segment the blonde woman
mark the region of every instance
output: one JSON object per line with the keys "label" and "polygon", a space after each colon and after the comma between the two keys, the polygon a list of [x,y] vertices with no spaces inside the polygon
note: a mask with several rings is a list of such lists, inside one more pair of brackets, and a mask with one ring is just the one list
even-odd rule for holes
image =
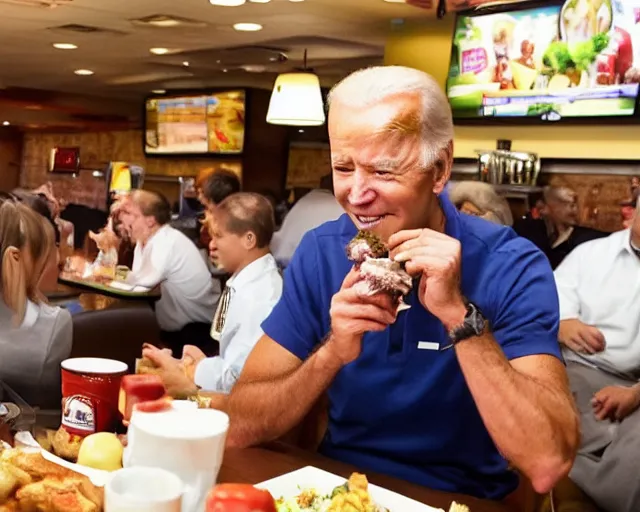
{"label": "blonde woman", "polygon": [[56,253],[53,228],[45,219],[22,204],[10,200],[0,198],[0,379],[12,388],[31,405],[46,408],[60,408],[60,362],[69,356],[72,344],[72,323],[70,313],[64,309],[49,306],[43,302],[39,286],[43,275]]}

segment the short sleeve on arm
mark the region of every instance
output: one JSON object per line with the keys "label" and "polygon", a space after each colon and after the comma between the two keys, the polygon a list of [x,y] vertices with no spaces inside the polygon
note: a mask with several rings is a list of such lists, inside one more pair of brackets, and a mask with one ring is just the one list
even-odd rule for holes
{"label": "short sleeve on arm", "polygon": [[318,253],[319,249],[316,235],[312,232],[308,232],[303,238],[284,274],[283,292],[279,301],[262,325],[263,332],[268,336],[301,360],[307,359],[324,335],[322,327],[323,314],[321,308],[320,288],[319,284],[322,277],[318,262]]}
{"label": "short sleeve on arm", "polygon": [[562,360],[561,351],[558,340],[559,313],[557,292],[551,267],[544,254],[524,238],[516,238],[509,241],[491,257],[491,269],[487,276],[489,280],[496,307],[491,327],[495,338],[509,360],[532,355],[552,355]]}

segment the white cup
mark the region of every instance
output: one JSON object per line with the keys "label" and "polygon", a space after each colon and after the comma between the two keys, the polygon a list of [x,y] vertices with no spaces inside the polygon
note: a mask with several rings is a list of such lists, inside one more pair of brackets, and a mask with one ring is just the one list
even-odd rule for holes
{"label": "white cup", "polygon": [[179,477],[163,469],[146,467],[125,468],[114,472],[105,487],[105,512],[180,512],[184,486]]}
{"label": "white cup", "polygon": [[123,458],[124,468],[141,466],[161,468],[170,471],[180,477],[185,487],[182,502],[182,512],[203,512],[207,493],[215,483],[222,463],[225,442],[229,424],[229,418],[225,413],[212,409],[177,408],[162,412],[146,413],[134,409],[128,431],[128,443]]}

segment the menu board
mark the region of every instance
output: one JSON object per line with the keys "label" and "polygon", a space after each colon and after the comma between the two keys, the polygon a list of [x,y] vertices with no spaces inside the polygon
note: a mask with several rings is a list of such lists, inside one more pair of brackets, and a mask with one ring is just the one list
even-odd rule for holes
{"label": "menu board", "polygon": [[146,103],[146,121],[145,153],[152,154],[239,154],[243,151],[245,128],[245,91],[228,91],[209,94],[198,94],[173,97],[149,98]]}
{"label": "menu board", "polygon": [[555,121],[565,118],[633,116],[636,108],[640,76],[640,2],[635,0],[566,0],[515,10],[499,12],[480,11],[458,16],[457,20],[447,87],[448,98],[455,118],[527,117]]}

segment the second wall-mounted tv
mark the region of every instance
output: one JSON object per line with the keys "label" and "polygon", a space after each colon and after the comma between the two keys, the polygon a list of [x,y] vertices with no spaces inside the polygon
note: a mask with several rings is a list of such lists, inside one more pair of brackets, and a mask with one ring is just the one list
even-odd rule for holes
{"label": "second wall-mounted tv", "polygon": [[585,118],[621,118],[633,116],[636,112],[640,75],[640,10],[627,0],[551,0],[484,8],[462,13],[457,17],[447,88],[447,93],[455,118],[459,120],[500,119],[525,119],[555,121]]}
{"label": "second wall-mounted tv", "polygon": [[145,107],[145,154],[150,155],[228,155],[241,154],[244,148],[246,99],[244,90],[230,90],[207,93],[189,93],[147,98]]}

